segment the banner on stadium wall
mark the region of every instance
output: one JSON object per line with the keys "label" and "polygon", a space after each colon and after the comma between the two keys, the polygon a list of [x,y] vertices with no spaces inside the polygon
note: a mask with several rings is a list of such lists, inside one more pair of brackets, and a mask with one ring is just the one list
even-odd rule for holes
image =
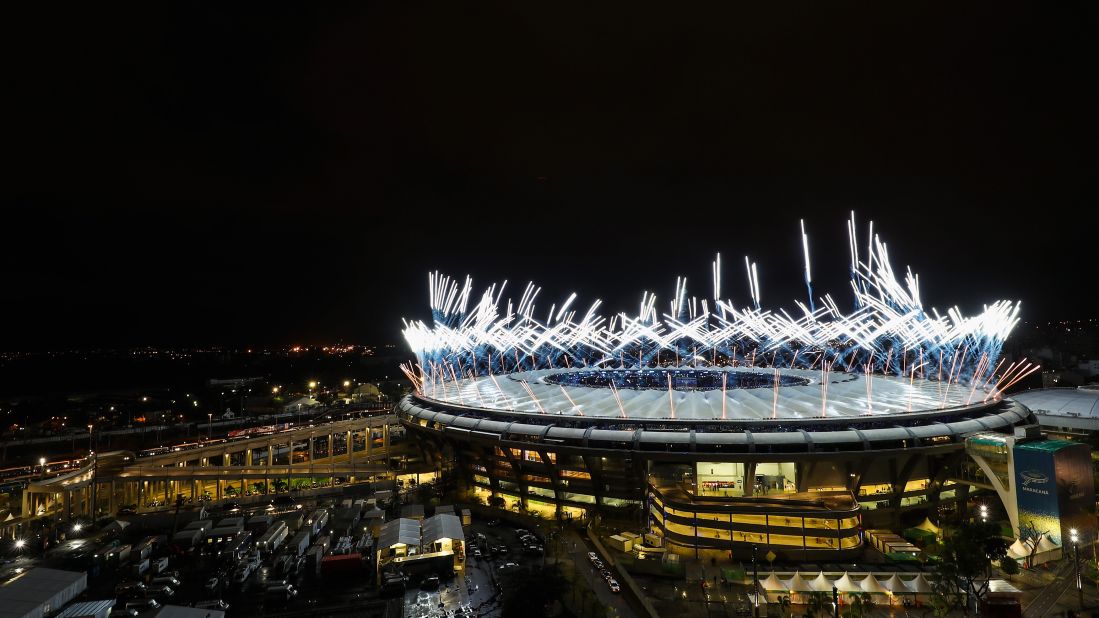
{"label": "banner on stadium wall", "polygon": [[1056,476],[1053,453],[1049,451],[1025,448],[1025,444],[1014,447],[1014,457],[1016,492],[1020,523],[1031,521],[1040,532],[1048,532],[1053,542],[1061,544],[1061,527]]}

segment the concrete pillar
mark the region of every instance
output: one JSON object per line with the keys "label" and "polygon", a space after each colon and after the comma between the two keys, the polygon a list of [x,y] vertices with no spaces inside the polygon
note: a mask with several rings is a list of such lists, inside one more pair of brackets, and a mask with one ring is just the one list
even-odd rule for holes
{"label": "concrete pillar", "polygon": [[245,456],[245,460],[244,462],[245,466],[253,466],[253,450],[250,446],[246,451]]}
{"label": "concrete pillar", "polygon": [[63,491],[63,511],[62,518],[71,518],[71,491]]}
{"label": "concrete pillar", "polygon": [[368,425],[365,431],[365,456],[368,462],[370,460],[372,448],[372,427]]}
{"label": "concrete pillar", "polygon": [[314,468],[314,459],[315,455],[314,450],[314,436],[311,432],[308,439],[309,441],[308,446],[309,468],[310,474],[312,475]]}
{"label": "concrete pillar", "polygon": [[346,441],[348,453],[348,462],[354,471],[354,436],[352,430],[348,430],[346,433]]}

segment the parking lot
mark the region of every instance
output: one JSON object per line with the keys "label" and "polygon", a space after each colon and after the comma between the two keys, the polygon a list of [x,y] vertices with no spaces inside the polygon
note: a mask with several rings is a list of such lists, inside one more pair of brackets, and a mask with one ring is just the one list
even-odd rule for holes
{"label": "parking lot", "polygon": [[[509,573],[515,570],[537,568],[543,564],[543,554],[528,550],[516,532],[516,528],[505,523],[491,525],[485,521],[475,521],[467,530],[467,567],[457,574],[451,582],[443,581],[435,591],[412,586],[406,591],[404,615],[408,618],[473,617],[491,618],[501,616],[501,595],[497,583],[506,579]],[[540,538],[536,545],[544,547]]]}

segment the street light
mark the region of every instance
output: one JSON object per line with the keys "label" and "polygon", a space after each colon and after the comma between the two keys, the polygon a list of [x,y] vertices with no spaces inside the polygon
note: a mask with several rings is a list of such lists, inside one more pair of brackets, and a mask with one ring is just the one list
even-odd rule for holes
{"label": "street light", "polygon": [[93,435],[93,425],[89,423],[88,427],[89,439],[89,453],[94,450],[92,445]]}
{"label": "street light", "polygon": [[980,507],[980,515],[983,522],[987,522],[988,516],[988,509],[987,505],[982,504]]}
{"label": "street light", "polygon": [[1083,601],[1082,582],[1079,557],[1079,552],[1078,543],[1079,539],[1077,529],[1073,528],[1070,531],[1070,536],[1073,547],[1076,582],[1076,586],[1078,593],[1078,602],[1081,610],[1083,607]]}
{"label": "street light", "polygon": [[39,461],[41,478],[45,478],[46,468],[45,466],[46,462],[46,457],[40,457]]}
{"label": "street light", "polygon": [[25,546],[26,542],[24,539],[17,539],[14,544],[15,548],[17,549],[21,549]]}
{"label": "street light", "polygon": [[208,413],[208,440],[212,440],[212,413]]}

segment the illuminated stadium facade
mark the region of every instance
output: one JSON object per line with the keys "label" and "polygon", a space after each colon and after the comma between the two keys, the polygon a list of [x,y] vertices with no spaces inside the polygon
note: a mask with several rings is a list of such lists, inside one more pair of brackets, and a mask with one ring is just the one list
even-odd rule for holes
{"label": "illuminated stadium facade", "polygon": [[[848,225],[854,311],[843,314],[829,295],[798,305],[796,314],[762,309],[757,265],[745,258],[749,304],[741,308],[722,296],[720,255],[713,265],[713,293],[708,299],[689,298],[681,278],[667,313],[657,314],[655,296],[645,292],[637,315],[601,316],[598,300],[582,313],[572,308],[575,294],[542,314],[534,309],[539,290],[528,284],[518,302],[504,299],[504,286],[491,286],[474,302],[470,280],[462,284],[434,274],[429,278],[433,323],[407,322],[404,334],[418,361],[403,368],[416,387],[397,407],[403,423],[419,433],[441,464],[456,466],[470,494],[550,517],[578,517],[598,511],[630,512],[677,550],[713,549],[736,552],[761,544],[790,559],[834,558],[859,550],[862,528],[900,524],[900,517],[966,498],[968,485],[954,483],[965,462],[965,437],[977,432],[1013,433],[1013,427],[1034,422],[1028,409],[1001,396],[1004,390],[1036,369],[1031,364],[998,362],[1002,342],[1017,322],[1018,305],[1000,301],[974,317],[922,308],[918,278],[909,271],[902,286],[893,275],[886,247],[871,231],[864,259],[860,257],[854,217]],[[803,232],[806,286],[812,299],[808,238]]]}

